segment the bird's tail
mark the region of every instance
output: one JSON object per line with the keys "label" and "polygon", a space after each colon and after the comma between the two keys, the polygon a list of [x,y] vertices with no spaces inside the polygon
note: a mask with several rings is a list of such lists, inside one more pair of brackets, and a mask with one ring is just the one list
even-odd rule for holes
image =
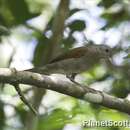
{"label": "bird's tail", "polygon": [[34,68],[25,70],[23,71],[27,71],[41,74],[49,75],[49,72],[47,68],[45,67],[36,67],[38,68]]}
{"label": "bird's tail", "polygon": [[[63,71],[65,70],[63,64],[61,67],[59,64],[55,63],[52,64],[49,64],[42,67],[39,67],[26,70],[24,71],[28,71],[36,73],[48,75],[53,74],[60,73],[62,74],[67,73]],[[59,68],[60,68],[60,69],[59,70]]]}

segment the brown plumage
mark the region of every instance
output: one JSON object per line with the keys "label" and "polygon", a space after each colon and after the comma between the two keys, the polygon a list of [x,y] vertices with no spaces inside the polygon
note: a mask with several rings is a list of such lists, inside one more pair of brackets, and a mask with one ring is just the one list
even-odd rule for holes
{"label": "brown plumage", "polygon": [[87,49],[83,47],[80,47],[70,50],[69,51],[58,56],[49,62],[49,65],[51,63],[58,62],[59,61],[68,59],[73,58],[79,58],[85,55],[86,50]]}
{"label": "brown plumage", "polygon": [[102,45],[87,45],[89,46],[84,46],[72,49],[67,52],[60,55],[49,62],[49,64],[45,65],[46,66],[31,69],[25,71],[37,72],[35,73],[46,74],[52,74],[57,73],[69,75],[80,73],[90,69],[91,68],[101,60],[99,59],[108,59],[111,55],[111,50],[108,46]]}

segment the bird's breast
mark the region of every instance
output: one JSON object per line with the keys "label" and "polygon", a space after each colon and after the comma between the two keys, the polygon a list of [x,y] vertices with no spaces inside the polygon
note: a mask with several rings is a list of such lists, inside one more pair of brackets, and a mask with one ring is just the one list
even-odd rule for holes
{"label": "bird's breast", "polygon": [[91,58],[90,57],[88,58],[72,58],[58,62],[57,62],[50,64],[49,64],[46,66],[44,71],[47,70],[50,74],[57,73],[65,74],[80,73],[86,71],[93,67],[97,62],[99,60]]}

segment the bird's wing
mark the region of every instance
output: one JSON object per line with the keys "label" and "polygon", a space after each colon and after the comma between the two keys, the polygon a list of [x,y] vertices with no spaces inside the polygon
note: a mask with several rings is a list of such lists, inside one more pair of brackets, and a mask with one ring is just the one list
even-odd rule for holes
{"label": "bird's wing", "polygon": [[67,59],[74,58],[81,58],[79,57],[84,56],[87,50],[86,47],[77,47],[79,48],[75,48],[71,50],[66,53],[60,55],[55,58],[48,63],[52,63],[60,61]]}

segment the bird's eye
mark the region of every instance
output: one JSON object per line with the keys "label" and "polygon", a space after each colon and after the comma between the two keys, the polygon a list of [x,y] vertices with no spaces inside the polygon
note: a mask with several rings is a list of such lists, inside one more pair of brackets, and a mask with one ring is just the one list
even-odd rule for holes
{"label": "bird's eye", "polygon": [[104,50],[107,52],[109,52],[109,50],[107,49]]}

